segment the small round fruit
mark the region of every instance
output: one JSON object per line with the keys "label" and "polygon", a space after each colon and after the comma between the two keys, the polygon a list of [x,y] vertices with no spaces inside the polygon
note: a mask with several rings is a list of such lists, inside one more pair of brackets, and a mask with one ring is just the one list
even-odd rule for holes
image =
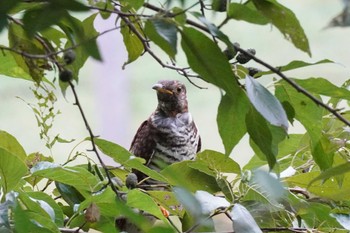
{"label": "small round fruit", "polygon": [[[247,54],[239,53],[236,58],[237,62],[241,63],[239,64],[244,64],[250,61],[251,60],[251,56]],[[247,52],[252,55],[255,55],[256,53],[255,49],[247,49]]]}
{"label": "small round fruit", "polygon": [[68,82],[72,80],[73,78],[73,74],[71,70],[65,69],[66,70],[62,70],[59,75],[59,77],[60,81],[64,82]]}
{"label": "small round fruit", "polygon": [[248,72],[251,77],[254,77],[257,73],[261,72],[261,70],[257,68],[253,67],[248,67],[247,70],[248,68]]}
{"label": "small round fruit", "polygon": [[219,12],[225,12],[227,8],[227,1],[225,0],[213,0],[212,5],[212,9]]}
{"label": "small round fruit", "polygon": [[230,47],[227,47],[223,52],[227,58],[229,60],[233,59],[237,54],[237,49],[236,51],[235,47],[240,47],[240,44],[236,42],[232,44],[234,45]]}
{"label": "small round fruit", "polygon": [[124,185],[123,184],[122,180],[117,177],[113,177],[112,176],[111,181],[115,187],[120,188]]}
{"label": "small round fruit", "polygon": [[65,50],[63,57],[64,60],[67,65],[68,65],[74,62],[74,61],[76,57],[76,55],[74,51],[70,49],[66,51]]}
{"label": "small round fruit", "polygon": [[132,189],[136,188],[136,187],[138,183],[138,179],[136,175],[137,174],[131,173],[129,173],[126,178],[125,185],[126,183],[127,188]]}

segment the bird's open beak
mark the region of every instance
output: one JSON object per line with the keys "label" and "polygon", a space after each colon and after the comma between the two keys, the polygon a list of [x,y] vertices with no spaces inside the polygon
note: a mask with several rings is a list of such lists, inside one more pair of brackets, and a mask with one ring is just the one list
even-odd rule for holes
{"label": "bird's open beak", "polygon": [[156,83],[158,84],[153,85],[152,88],[153,89],[157,91],[158,92],[164,93],[167,94],[173,95],[173,92],[164,88],[162,84]]}

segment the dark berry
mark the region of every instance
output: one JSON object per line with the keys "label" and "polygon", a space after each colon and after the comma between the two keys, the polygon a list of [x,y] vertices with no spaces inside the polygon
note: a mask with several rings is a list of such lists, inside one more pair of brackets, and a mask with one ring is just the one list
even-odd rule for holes
{"label": "dark berry", "polygon": [[[239,53],[236,58],[237,62],[241,63],[239,64],[244,64],[250,61],[251,60],[251,56],[247,54]],[[255,49],[247,49],[247,52],[250,54],[255,55],[256,53]]]}
{"label": "dark berry", "polygon": [[257,73],[261,72],[261,70],[257,68],[253,67],[248,67],[247,70],[248,68],[248,72],[251,77],[254,77]]}
{"label": "dark berry", "polygon": [[235,46],[234,48],[235,45],[236,47],[240,47],[239,42],[238,44],[237,42],[233,44],[234,46],[230,46],[232,47],[227,47],[223,52],[227,58],[229,60],[233,59],[237,54],[237,51],[235,50]]}
{"label": "dark berry", "polygon": [[127,188],[132,189],[136,188],[137,184],[138,184],[138,180],[137,176],[133,173],[129,173],[126,178],[125,185],[126,183]]}
{"label": "dark berry", "polygon": [[65,50],[63,57],[64,60],[67,65],[68,65],[74,62],[74,61],[76,57],[76,55],[74,51],[70,49],[66,51]]}
{"label": "dark berry", "polygon": [[227,1],[225,0],[213,0],[212,5],[212,9],[219,12],[225,12],[227,8]]}
{"label": "dark berry", "polygon": [[72,71],[71,71],[67,69],[63,70],[62,70],[59,75],[59,77],[60,81],[64,82],[68,82],[72,80],[73,79],[73,75]]}

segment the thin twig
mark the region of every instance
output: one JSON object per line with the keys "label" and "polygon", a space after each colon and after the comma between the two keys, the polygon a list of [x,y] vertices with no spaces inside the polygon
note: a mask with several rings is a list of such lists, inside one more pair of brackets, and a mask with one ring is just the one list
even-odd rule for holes
{"label": "thin twig", "polygon": [[73,229],[63,228],[59,228],[59,231],[62,233],[85,233],[87,232],[78,229],[78,232],[77,229]]}
{"label": "thin twig", "polygon": [[214,212],[205,218],[198,221],[191,227],[186,231],[183,233],[189,233],[196,229],[198,227],[203,223],[217,215],[224,213],[225,213],[233,206],[228,206],[230,207],[220,207],[215,210],[214,211]]}
{"label": "thin twig", "polygon": [[77,105],[83,119],[85,125],[87,129],[89,134],[92,147],[92,150],[95,154],[104,170],[106,174],[108,181],[108,183],[112,189],[117,195],[118,199],[119,197],[119,191],[115,186],[112,181],[112,177],[111,177],[108,169],[98,151],[96,146],[95,139],[96,136],[94,135],[90,126],[85,115],[85,114],[79,101],[78,95],[77,95],[74,84],[70,81],[69,82],[69,86],[71,87],[75,100],[75,105]]}
{"label": "thin twig", "polygon": [[307,97],[315,103],[320,106],[324,108],[331,113],[337,118],[344,123],[349,126],[350,126],[350,122],[341,115],[337,110],[338,109],[334,109],[321,101],[314,96],[306,90],[300,86],[294,81],[286,76],[277,68],[258,58],[247,51],[235,45],[233,45],[236,50],[249,57],[258,63],[264,66],[279,76],[289,84],[295,89]]}

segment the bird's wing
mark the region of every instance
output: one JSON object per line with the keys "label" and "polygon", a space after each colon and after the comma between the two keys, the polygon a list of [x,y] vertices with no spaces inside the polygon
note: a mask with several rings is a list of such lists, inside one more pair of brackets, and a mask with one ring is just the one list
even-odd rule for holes
{"label": "bird's wing", "polygon": [[[196,152],[197,153],[201,151],[201,138],[199,134],[198,139],[198,143],[197,147]],[[194,122],[193,120],[193,124],[192,122],[194,130],[196,135],[198,134],[198,130],[195,123]]]}
{"label": "bird's wing", "polygon": [[156,145],[152,135],[152,131],[148,120],[145,120],[138,129],[135,136],[134,137],[129,151],[135,155],[136,156],[144,158],[146,161],[147,165],[154,152],[154,149]]}

